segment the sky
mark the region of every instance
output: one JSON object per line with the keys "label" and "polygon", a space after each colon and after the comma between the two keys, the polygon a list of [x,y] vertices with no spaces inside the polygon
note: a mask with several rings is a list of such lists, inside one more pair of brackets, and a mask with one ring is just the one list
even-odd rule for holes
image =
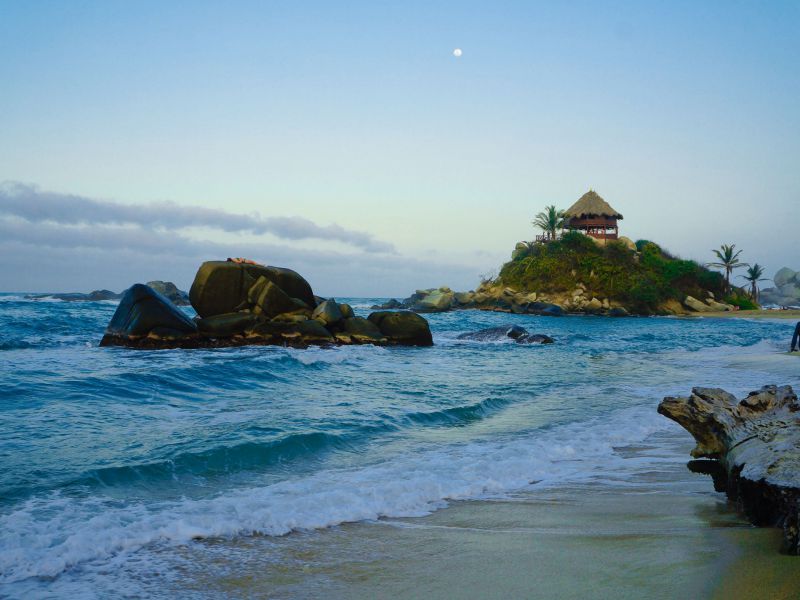
{"label": "sky", "polygon": [[300,271],[321,296],[406,296],[416,289],[443,285],[467,290],[508,260],[516,242],[534,238],[533,217],[548,204],[567,208],[591,187],[624,215],[620,233],[634,239],[652,239],[679,256],[709,263],[720,244],[735,243],[745,261],[765,265],[768,276],[784,265],[800,271],[800,2],[273,2],[0,1],[0,291],[86,291],[99,288],[121,290],[138,281],[168,279],[187,289],[201,261],[239,256]]}

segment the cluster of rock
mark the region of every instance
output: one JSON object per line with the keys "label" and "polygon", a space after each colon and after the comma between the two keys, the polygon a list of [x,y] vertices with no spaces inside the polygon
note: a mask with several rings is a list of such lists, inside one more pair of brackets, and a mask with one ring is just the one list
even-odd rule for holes
{"label": "cluster of rock", "polygon": [[760,297],[762,303],[766,304],[789,307],[800,307],[800,272],[794,271],[786,266],[777,271],[773,279],[775,286],[761,290]]}
{"label": "cluster of rock", "polygon": [[477,290],[466,292],[454,292],[447,287],[418,290],[412,295],[402,301],[394,299],[373,308],[405,308],[418,312],[441,312],[460,309],[472,309],[549,316],[561,316],[567,313],[592,314],[614,316],[625,316],[629,314],[625,308],[605,298],[599,299],[587,293],[585,285],[579,282],[571,293],[559,294],[547,294],[515,290],[510,287],[498,285],[492,282],[484,282]]}
{"label": "cluster of rock", "polygon": [[736,308],[732,305],[716,301],[713,292],[707,291],[708,296],[704,302],[691,296],[685,298],[683,303],[685,307],[694,312],[723,312],[736,310]]}
{"label": "cluster of rock", "polygon": [[115,345],[142,348],[193,347],[214,347],[256,344],[274,344],[300,347],[331,344],[362,344],[431,346],[432,338],[427,321],[415,313],[383,311],[370,314],[368,318],[356,317],[351,306],[315,296],[308,282],[296,272],[289,269],[228,260],[204,262],[197,273],[189,293],[190,302],[198,316],[192,319],[163,294],[148,285],[136,284],[125,292],[101,342],[103,346]]}
{"label": "cluster of rock", "polygon": [[759,526],[782,526],[784,534],[784,552],[800,555],[800,402],[790,386],[769,385],[739,401],[731,394],[719,388],[694,388],[690,397],[666,397],[658,406],[659,413],[675,421],[691,433],[697,444],[690,454],[696,459],[712,459],[692,461],[689,466],[692,470],[712,474],[716,491],[724,491],[741,506],[752,522]]}

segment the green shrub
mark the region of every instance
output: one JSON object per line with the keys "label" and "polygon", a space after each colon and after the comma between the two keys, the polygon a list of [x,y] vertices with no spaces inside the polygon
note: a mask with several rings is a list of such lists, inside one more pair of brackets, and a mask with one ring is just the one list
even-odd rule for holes
{"label": "green shrub", "polygon": [[736,306],[741,310],[753,310],[758,309],[761,307],[756,303],[747,295],[738,291],[734,291],[733,293],[725,297],[724,302]]}
{"label": "green shrub", "polygon": [[561,239],[538,245],[525,256],[519,256],[502,267],[499,280],[503,284],[522,290],[550,293],[563,293],[573,289],[577,282],[585,283],[591,295],[616,300],[644,314],[655,312],[663,302],[671,299],[681,301],[688,295],[704,298],[706,291],[713,291],[716,297],[722,297],[724,290],[724,279],[721,274],[709,270],[693,261],[674,258],[655,243],[645,240],[636,241],[638,253],[619,242],[609,242],[603,247],[587,236],[578,232],[566,232]]}

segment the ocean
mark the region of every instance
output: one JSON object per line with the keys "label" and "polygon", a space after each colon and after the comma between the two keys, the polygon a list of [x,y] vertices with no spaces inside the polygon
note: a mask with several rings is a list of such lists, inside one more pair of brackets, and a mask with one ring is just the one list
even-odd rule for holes
{"label": "ocean", "polygon": [[[115,302],[28,301],[22,294],[0,294],[0,597],[139,598],[212,597],[382,597],[435,597],[420,583],[406,588],[402,576],[369,593],[377,575],[437,564],[448,550],[481,556],[467,541],[430,539],[455,522],[473,534],[509,507],[529,507],[496,531],[572,532],[573,554],[587,548],[586,529],[573,524],[589,515],[589,502],[566,518],[564,511],[571,498],[677,497],[670,506],[651,509],[677,515],[662,536],[718,526],[689,510],[681,521],[681,497],[722,515],[723,529],[752,530],[705,478],[685,469],[692,438],[678,426],[655,412],[664,395],[686,395],[694,385],[721,387],[740,395],[769,383],[800,385],[797,358],[785,355],[793,327],[787,322],[747,319],[548,317],[469,311],[427,315],[434,335],[434,348],[351,347],[294,349],[280,347],[147,351],[97,347]],[[456,340],[461,333],[513,323],[556,339],[552,346]],[[547,597],[592,597],[576,580],[573,588],[555,588]],[[382,299],[344,298],[363,317]],[[630,526],[627,509],[606,524],[610,535]]]}

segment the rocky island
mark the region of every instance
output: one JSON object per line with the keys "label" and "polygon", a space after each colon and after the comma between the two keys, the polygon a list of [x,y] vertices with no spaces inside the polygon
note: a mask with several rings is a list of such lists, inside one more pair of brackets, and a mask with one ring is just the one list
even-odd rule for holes
{"label": "rocky island", "polygon": [[[538,216],[535,224],[547,231],[534,241],[517,243],[510,260],[502,266],[497,277],[484,279],[477,289],[466,292],[454,292],[448,287],[418,290],[404,301],[392,300],[380,308],[403,307],[419,312],[439,312],[456,309],[474,309],[551,316],[559,316],[567,313],[615,316],[638,315],[683,315],[707,312],[720,312],[755,306],[731,287],[722,275],[694,261],[681,259],[671,254],[656,243],[646,240],[634,241],[618,234],[618,222],[624,217],[591,189],[566,211],[557,211],[554,206]],[[558,227],[567,230],[559,236]]]}
{"label": "rocky island", "polygon": [[427,321],[413,312],[376,311],[365,318],[356,316],[349,305],[315,296],[310,285],[302,276],[290,269],[262,265],[236,259],[224,261],[209,261],[200,266],[190,290],[189,299],[198,316],[192,319],[166,296],[150,285],[136,284],[125,292],[99,345],[104,346],[121,346],[144,349],[219,347],[250,345],[280,345],[303,347],[311,345],[357,344],[431,346],[433,341]]}
{"label": "rocky island", "polygon": [[725,491],[730,498],[737,502],[755,525],[783,527],[783,551],[800,555],[800,402],[791,387],[769,385],[739,401],[731,394],[718,388],[694,388],[689,397],[666,397],[658,406],[659,413],[675,421],[691,433],[697,444],[690,454],[696,459],[709,459],[690,462],[690,468],[713,475],[716,491]]}

